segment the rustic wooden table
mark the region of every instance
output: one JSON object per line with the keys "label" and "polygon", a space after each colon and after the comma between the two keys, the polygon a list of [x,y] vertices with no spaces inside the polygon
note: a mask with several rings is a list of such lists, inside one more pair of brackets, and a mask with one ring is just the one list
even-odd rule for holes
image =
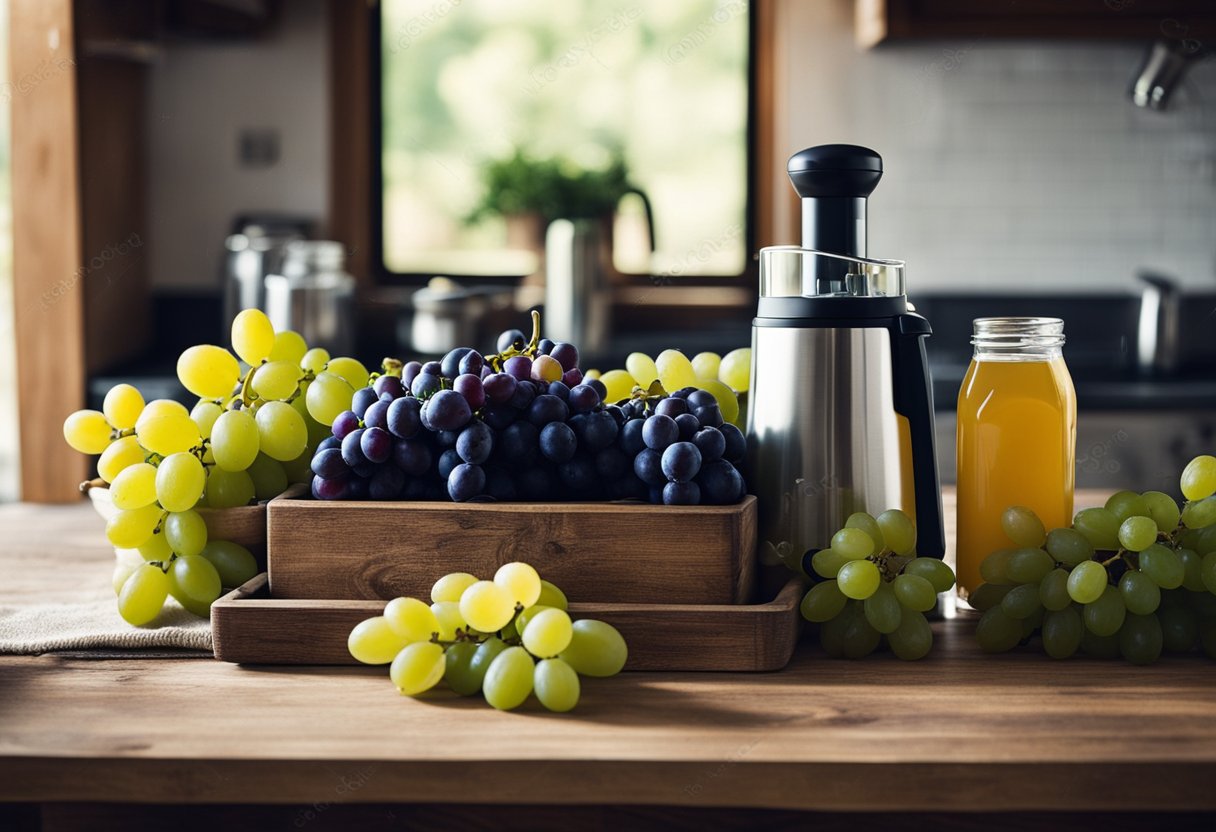
{"label": "rustic wooden table", "polygon": [[[579,825],[667,823],[801,824],[809,811],[824,829],[856,824],[855,812],[886,812],[884,828],[911,828],[926,817],[901,813],[1054,812],[1073,829],[1100,818],[1104,829],[1125,828],[1143,812],[1213,812],[1216,801],[1216,663],[1202,658],[1167,658],[1151,668],[1084,659],[1054,662],[1030,653],[991,658],[975,649],[966,620],[936,623],[938,647],[930,659],[906,664],[885,654],[854,662],[829,660],[812,644],[803,644],[787,670],[769,674],[636,673],[587,682],[578,710],[563,716],[546,715],[534,703],[515,713],[497,713],[480,702],[440,692],[416,701],[396,695],[382,668],[246,668],[208,660],[108,660],[0,656],[0,805],[0,828],[97,828],[99,817],[132,830],[170,822],[182,829],[203,828],[197,809],[174,810],[169,804],[271,804],[236,816],[254,828],[477,828],[493,819],[499,828],[559,828],[586,811]],[[107,592],[112,559],[98,518],[83,505],[57,508],[11,505],[0,508],[0,602],[84,598]],[[1210,828],[1212,817],[1177,815],[1174,828]],[[609,810],[510,809],[506,806],[617,807]],[[946,825],[987,824],[967,814]],[[760,815],[722,810],[763,807]],[[472,804],[496,807],[480,816]],[[130,804],[159,805],[133,812]]]}

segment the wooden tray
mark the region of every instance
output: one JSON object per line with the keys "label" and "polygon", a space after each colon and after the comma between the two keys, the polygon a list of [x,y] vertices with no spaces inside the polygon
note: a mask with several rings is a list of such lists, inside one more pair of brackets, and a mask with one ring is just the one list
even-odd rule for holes
{"label": "wooden tray", "polygon": [[271,501],[266,508],[270,591],[277,598],[332,600],[374,600],[405,596],[428,598],[432,583],[444,574],[461,571],[489,579],[504,562],[526,561],[571,597],[630,604],[740,604],[754,599],[757,499],[750,495],[737,505],[679,507],[624,503],[493,503],[322,501],[305,498],[297,488]]}
{"label": "wooden tray", "polygon": [[[799,578],[792,578],[771,602],[752,605],[668,605],[625,603],[575,603],[570,610],[573,617],[602,619],[618,628],[630,646],[626,670],[715,671],[776,671],[789,663],[799,634],[802,586]],[[269,595],[267,576],[263,574],[217,600],[210,608],[215,658],[228,662],[259,664],[356,665],[347,648],[347,635],[358,622],[383,612],[383,600],[277,599]]]}

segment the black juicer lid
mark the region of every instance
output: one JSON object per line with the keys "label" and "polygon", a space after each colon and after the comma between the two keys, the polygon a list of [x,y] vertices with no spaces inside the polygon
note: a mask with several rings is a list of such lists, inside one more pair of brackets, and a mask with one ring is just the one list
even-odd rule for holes
{"label": "black juicer lid", "polygon": [[881,156],[873,150],[861,146],[844,144],[826,144],[805,149],[793,155],[788,161],[787,172],[795,189],[801,198],[838,197],[867,198],[881,179],[883,170]]}

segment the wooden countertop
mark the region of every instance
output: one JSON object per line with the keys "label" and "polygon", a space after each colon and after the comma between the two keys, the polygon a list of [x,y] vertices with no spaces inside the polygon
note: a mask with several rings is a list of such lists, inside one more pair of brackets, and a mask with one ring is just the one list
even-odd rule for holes
{"label": "wooden countertop", "polygon": [[[440,692],[419,701],[397,696],[382,668],[243,668],[209,660],[108,660],[0,656],[0,803],[51,801],[194,803],[445,802],[723,806],[854,811],[1216,810],[1216,663],[1202,658],[1168,658],[1149,668],[1082,658],[1059,663],[1032,653],[987,658],[974,647],[966,621],[935,624],[939,644],[932,658],[909,664],[884,654],[855,662],[826,659],[814,644],[803,644],[787,670],[770,674],[633,674],[587,682],[578,709],[563,717],[546,714],[533,703],[516,713],[497,713],[480,701]],[[112,555],[102,537],[102,523],[87,506],[60,507],[0,506],[0,602],[80,599],[108,592]]]}

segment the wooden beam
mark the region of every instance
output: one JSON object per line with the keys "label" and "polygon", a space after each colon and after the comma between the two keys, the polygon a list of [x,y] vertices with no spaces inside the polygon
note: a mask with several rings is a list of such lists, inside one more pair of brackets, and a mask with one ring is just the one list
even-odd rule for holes
{"label": "wooden beam", "polygon": [[347,268],[363,288],[374,285],[376,264],[372,262],[371,123],[371,35],[369,3],[350,0],[330,0],[328,6],[330,94],[330,197],[328,226],[330,238],[342,242],[347,248]]}
{"label": "wooden beam", "polygon": [[66,445],[62,435],[62,419],[85,403],[83,336],[84,281],[89,277],[82,264],[80,198],[77,146],[76,58],[74,49],[72,0],[9,0],[10,53],[13,228],[14,301],[19,411],[22,498],[34,502],[65,502],[81,498],[76,485],[87,476],[87,460]]}

